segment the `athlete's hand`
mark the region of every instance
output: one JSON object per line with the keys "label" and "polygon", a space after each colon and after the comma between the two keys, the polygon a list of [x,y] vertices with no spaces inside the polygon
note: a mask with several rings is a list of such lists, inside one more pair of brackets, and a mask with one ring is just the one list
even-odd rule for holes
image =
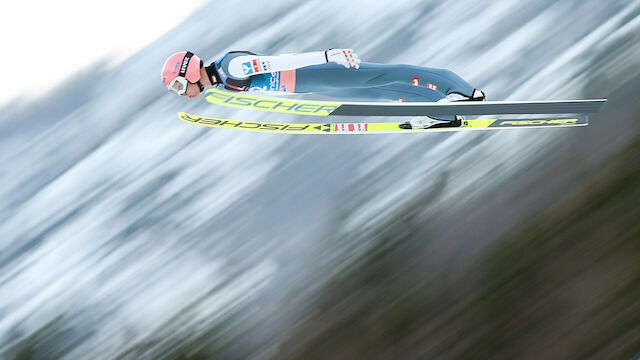
{"label": "athlete's hand", "polygon": [[351,49],[330,49],[325,52],[327,62],[334,62],[344,66],[346,68],[352,68],[359,69],[359,65],[361,61],[357,54]]}

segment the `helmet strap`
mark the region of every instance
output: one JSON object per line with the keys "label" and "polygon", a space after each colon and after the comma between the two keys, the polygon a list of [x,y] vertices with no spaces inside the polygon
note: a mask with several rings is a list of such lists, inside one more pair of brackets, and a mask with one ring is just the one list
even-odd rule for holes
{"label": "helmet strap", "polygon": [[179,74],[179,76],[184,77],[186,77],[186,73],[187,71],[188,65],[191,59],[194,55],[192,52],[186,52],[184,59],[183,59]]}

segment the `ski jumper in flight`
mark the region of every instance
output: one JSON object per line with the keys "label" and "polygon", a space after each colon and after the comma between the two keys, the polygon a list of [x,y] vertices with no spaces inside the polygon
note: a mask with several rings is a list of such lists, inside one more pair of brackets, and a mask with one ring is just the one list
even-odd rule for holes
{"label": "ski jumper in flight", "polygon": [[[312,93],[340,99],[355,99],[405,101],[409,102],[480,101],[485,100],[485,95],[456,74],[449,70],[407,65],[390,65],[361,62],[357,54],[351,49],[332,49],[325,51],[271,56],[261,55],[246,51],[238,51],[228,52],[207,66],[197,56],[190,52],[179,52],[172,55],[165,62],[161,75],[165,87],[179,95],[194,98],[208,86],[223,86],[226,90],[239,91],[265,91],[295,93]],[[460,118],[456,116],[439,116],[435,117],[419,116],[406,123],[406,128],[423,128],[449,126],[459,126]]]}

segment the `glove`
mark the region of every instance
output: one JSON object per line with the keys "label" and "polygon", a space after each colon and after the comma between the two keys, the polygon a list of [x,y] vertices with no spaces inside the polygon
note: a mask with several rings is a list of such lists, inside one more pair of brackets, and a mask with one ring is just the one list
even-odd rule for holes
{"label": "glove", "polygon": [[342,65],[346,68],[352,68],[359,69],[359,65],[361,61],[357,54],[351,49],[330,49],[325,52],[327,62],[334,62],[338,64]]}

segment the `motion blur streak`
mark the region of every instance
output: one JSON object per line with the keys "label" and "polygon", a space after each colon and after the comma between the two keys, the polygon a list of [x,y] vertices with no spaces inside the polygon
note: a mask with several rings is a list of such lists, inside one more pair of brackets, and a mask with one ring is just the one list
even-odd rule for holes
{"label": "motion blur streak", "polygon": [[[173,31],[112,70],[96,64],[43,98],[4,107],[0,132],[0,354],[7,359],[447,359],[469,358],[628,359],[640,353],[640,94],[640,0],[494,1],[395,1],[391,2],[281,1],[264,4],[229,1],[213,1]],[[178,111],[248,121],[280,122],[287,115],[241,111],[177,97],[163,88],[157,74],[166,56],[177,50],[190,49],[208,61],[232,49],[274,54],[351,47],[366,61],[450,68],[486,92],[490,100],[529,100],[609,97],[609,105],[584,128],[425,135],[304,137],[216,130],[186,124],[175,117]],[[310,120],[290,115],[286,121],[301,122]]]}

